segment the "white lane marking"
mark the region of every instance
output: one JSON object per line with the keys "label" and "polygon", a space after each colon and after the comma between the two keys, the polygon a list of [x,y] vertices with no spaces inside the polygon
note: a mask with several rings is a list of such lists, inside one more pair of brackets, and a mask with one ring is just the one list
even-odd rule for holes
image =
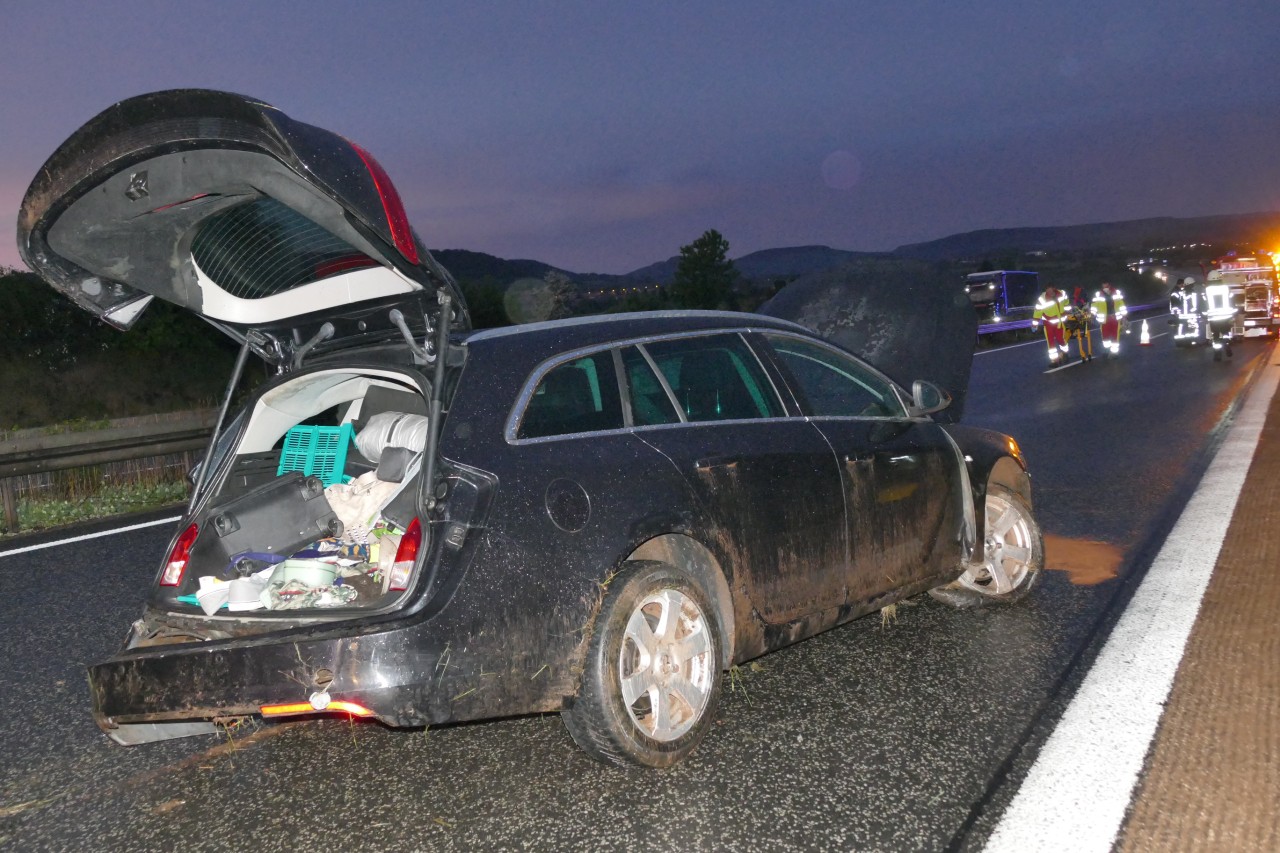
{"label": "white lane marking", "polygon": [[1198,486],[1082,684],[987,843],[985,851],[1063,851],[1111,851],[1181,659],[1204,592],[1213,571],[1280,377],[1280,369],[1270,364],[1259,379]]}
{"label": "white lane marking", "polygon": [[1048,374],[1060,371],[1068,368],[1077,366],[1084,362],[1076,361],[1067,361],[1066,363],[1053,367],[1043,371],[1044,374]]}
{"label": "white lane marking", "polygon": [[168,518],[100,531],[95,533],[62,539],[40,544],[0,552],[0,558],[13,555],[54,547],[97,538],[103,536],[112,535],[165,524],[169,524],[179,521],[181,517]]}
{"label": "white lane marking", "polygon": [[997,353],[1011,349],[1034,345],[1046,346],[1045,341],[1041,338],[1021,343],[1010,344],[991,349],[983,350],[974,352],[975,357],[977,356]]}

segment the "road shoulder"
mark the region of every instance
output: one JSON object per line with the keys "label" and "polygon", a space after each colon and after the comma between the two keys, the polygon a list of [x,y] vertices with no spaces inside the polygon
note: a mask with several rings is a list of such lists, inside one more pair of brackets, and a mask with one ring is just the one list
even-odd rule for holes
{"label": "road shoulder", "polygon": [[1280,608],[1280,525],[1280,397],[1273,398],[1252,463],[1183,658],[1117,849],[1123,851],[1166,850],[1280,850],[1280,815],[1276,800],[1280,779],[1280,635],[1276,624]]}

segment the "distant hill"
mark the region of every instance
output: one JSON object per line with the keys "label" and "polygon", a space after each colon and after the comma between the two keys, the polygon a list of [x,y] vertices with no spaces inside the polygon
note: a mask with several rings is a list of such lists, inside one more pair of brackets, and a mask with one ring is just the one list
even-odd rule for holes
{"label": "distant hill", "polygon": [[664,261],[658,262],[619,276],[598,276],[603,282],[615,278],[624,282],[638,284],[658,282],[668,284],[672,282],[678,265],[679,257],[674,256]]}
{"label": "distant hill", "polygon": [[[461,283],[488,284],[504,289],[512,283],[523,278],[543,278],[547,272],[558,269],[548,264],[534,260],[523,259],[509,260],[483,253],[460,249],[433,250],[431,254],[440,263]],[[578,274],[565,272],[573,279]]]}
{"label": "distant hill", "polygon": [[745,255],[734,261],[736,267],[743,276],[755,279],[789,277],[804,275],[842,265],[857,260],[888,256],[882,253],[871,253],[842,250],[819,245],[762,250]]}
{"label": "distant hill", "polygon": [[[758,250],[733,260],[743,278],[758,281],[805,276],[861,260],[890,259],[933,261],[976,261],[1000,253],[1063,252],[1108,249],[1133,252],[1135,256],[1154,248],[1200,242],[1226,246],[1270,248],[1280,231],[1280,211],[1187,218],[1166,217],[1083,225],[979,230],[953,235],[936,240],[903,245],[889,253],[858,252],[815,245]],[[490,284],[501,289],[522,278],[542,278],[556,267],[536,260],[507,260],[479,252],[457,249],[433,250],[433,255],[463,283]],[[583,291],[657,283],[672,284],[679,261],[677,256],[619,275],[562,271]]]}
{"label": "distant hill", "polygon": [[1280,227],[1280,211],[1187,218],[1166,217],[1071,226],[988,229],[953,235],[937,240],[900,246],[892,253],[900,257],[934,261],[967,259],[1012,250],[1024,253],[1036,251],[1075,251],[1108,248],[1140,253],[1153,248],[1197,242],[1264,247],[1270,248]]}
{"label": "distant hill", "polygon": [[[882,253],[871,253],[842,250],[820,245],[760,250],[734,259],[734,265],[742,276],[749,279],[765,279],[797,276],[834,267],[856,259],[887,256]],[[620,276],[624,280],[630,283],[673,283],[680,258],[676,256]]]}

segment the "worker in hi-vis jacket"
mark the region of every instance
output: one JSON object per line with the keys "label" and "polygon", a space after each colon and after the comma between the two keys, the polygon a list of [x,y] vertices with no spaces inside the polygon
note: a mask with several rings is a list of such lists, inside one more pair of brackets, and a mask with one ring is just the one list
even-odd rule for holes
{"label": "worker in hi-vis jacket", "polygon": [[1070,311],[1069,299],[1064,292],[1051,285],[1039,297],[1035,306],[1032,323],[1034,329],[1043,322],[1045,335],[1051,364],[1057,364],[1069,350],[1064,336],[1063,323]]}
{"label": "worker in hi-vis jacket", "polygon": [[1109,356],[1119,355],[1120,346],[1119,339],[1120,325],[1127,313],[1124,297],[1121,291],[1108,282],[1103,282],[1100,289],[1093,298],[1091,310],[1100,327],[1103,344]]}

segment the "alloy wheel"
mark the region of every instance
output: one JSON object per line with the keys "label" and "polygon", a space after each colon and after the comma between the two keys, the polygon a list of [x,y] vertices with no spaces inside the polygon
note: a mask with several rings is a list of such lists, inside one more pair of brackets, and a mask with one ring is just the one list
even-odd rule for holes
{"label": "alloy wheel", "polygon": [[714,643],[710,640],[708,619],[696,602],[676,589],[666,588],[657,591],[640,601],[628,618],[618,659],[618,670],[623,702],[633,723],[650,738],[662,742],[674,741],[690,730],[705,712],[715,681]]}
{"label": "alloy wheel", "polygon": [[1024,582],[1032,568],[1034,554],[1035,530],[1034,523],[1022,506],[1000,493],[993,491],[986,496],[986,534],[984,538],[984,563],[982,567],[968,570],[958,580],[959,585],[967,589],[988,595],[1005,595],[1017,589]]}

